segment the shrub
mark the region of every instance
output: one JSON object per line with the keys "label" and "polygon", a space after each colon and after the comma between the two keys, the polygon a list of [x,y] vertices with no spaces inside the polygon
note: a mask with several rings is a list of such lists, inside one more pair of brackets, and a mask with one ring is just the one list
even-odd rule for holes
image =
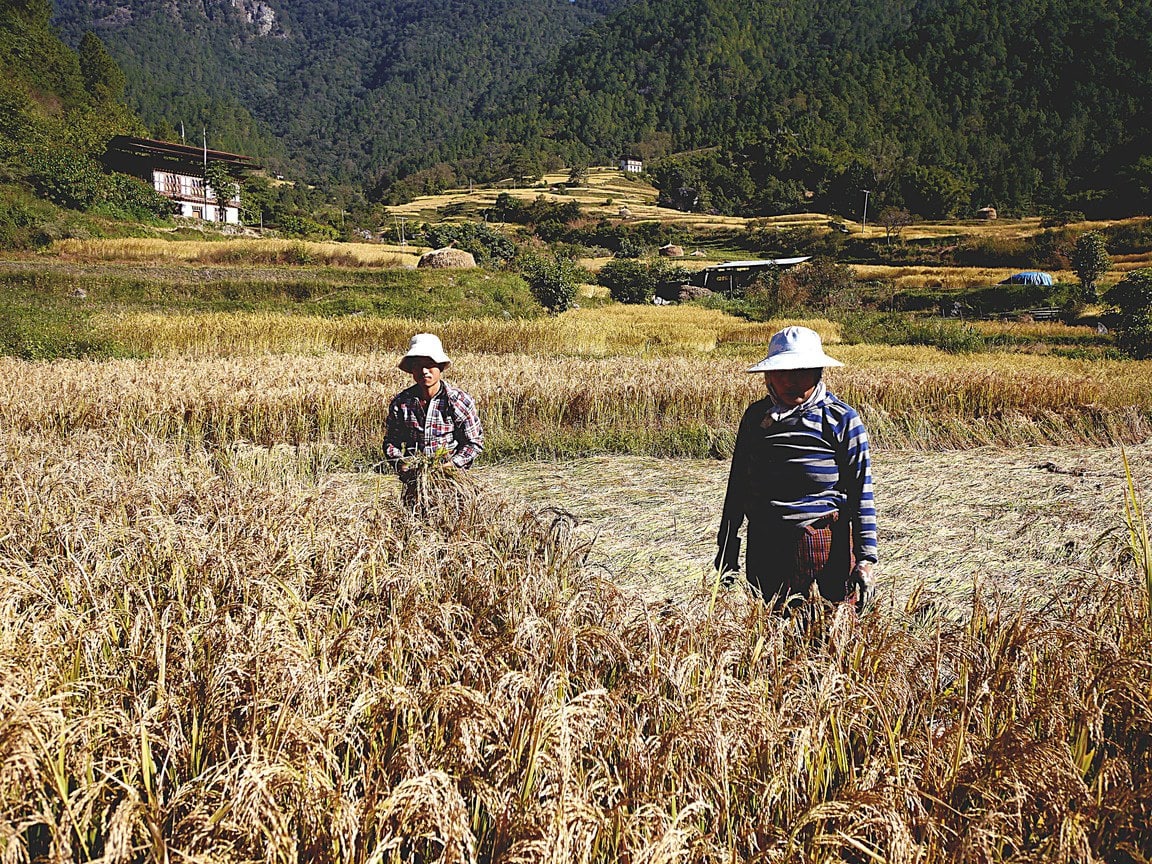
{"label": "shrub", "polygon": [[617,258],[605,264],[597,274],[597,283],[608,288],[613,300],[621,303],[636,304],[649,302],[655,291],[655,282],[651,265],[637,258]]}
{"label": "shrub", "polygon": [[1152,268],[1144,268],[1130,273],[1105,294],[1104,299],[1119,308],[1120,318],[1118,340],[1119,346],[1140,360],[1152,358]]}
{"label": "shrub", "polygon": [[658,286],[669,283],[683,283],[691,279],[691,272],[684,267],[659,260],[645,261],[637,259],[618,258],[607,263],[597,274],[597,283],[608,288],[612,299],[620,303],[637,304],[649,302],[655,293]]}
{"label": "shrub", "polygon": [[40,148],[29,157],[31,185],[38,195],[60,206],[80,210],[100,208],[111,215],[138,219],[170,216],[174,211],[173,203],[144,182],[128,175],[118,173],[106,174],[97,160],[64,146]]}
{"label": "shrub", "polygon": [[523,256],[520,262],[520,270],[525,279],[534,298],[551,313],[560,313],[572,307],[578,286],[585,272],[577,264],[565,258],[530,253]]}
{"label": "shrub", "polygon": [[295,237],[319,240],[337,240],[338,232],[331,226],[320,223],[309,218],[295,215],[282,215],[278,221],[278,228],[281,234],[286,237]]}
{"label": "shrub", "polygon": [[39,150],[29,157],[31,183],[37,194],[60,206],[76,209],[85,210],[103,201],[104,175],[99,164],[87,156],[69,151],[63,147]]}
{"label": "shrub", "polygon": [[133,177],[123,174],[115,173],[106,176],[104,182],[103,207],[111,211],[115,214],[137,219],[146,218],[164,218],[174,215],[177,209],[175,202],[156,191],[153,187]]}
{"label": "shrub", "polygon": [[425,227],[424,233],[428,244],[434,248],[440,248],[452,244],[457,248],[471,253],[480,264],[499,264],[510,260],[516,255],[516,245],[511,239],[500,231],[484,223],[470,221],[458,223],[442,223]]}

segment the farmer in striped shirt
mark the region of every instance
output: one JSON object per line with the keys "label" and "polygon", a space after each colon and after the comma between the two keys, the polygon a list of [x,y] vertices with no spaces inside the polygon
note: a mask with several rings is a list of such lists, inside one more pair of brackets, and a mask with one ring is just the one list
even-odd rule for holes
{"label": "farmer in striped shirt", "polygon": [[745,567],[748,580],[767,601],[782,609],[789,597],[808,596],[814,584],[823,598],[833,602],[854,600],[862,610],[874,596],[872,568],[877,558],[877,534],[867,433],[856,411],[828,391],[822,379],[824,367],[844,365],[824,353],[818,333],[805,327],[788,327],[772,336],[767,357],[747,371],[764,373],[769,396],[749,406],[739,426],[718,538],[717,569],[725,573],[738,570],[740,542],[737,533],[746,518],[748,525]]}
{"label": "farmer in striped shirt", "polygon": [[415,502],[416,484],[420,467],[430,459],[438,459],[461,469],[469,468],[483,447],[483,433],[475,402],[469,394],[443,380],[442,373],[452,363],[445,353],[439,337],[423,332],[412,337],[409,350],[397,366],[412,376],[414,384],[394,397],[389,406],[385,444],[385,455],[404,485],[404,501],[410,504]]}

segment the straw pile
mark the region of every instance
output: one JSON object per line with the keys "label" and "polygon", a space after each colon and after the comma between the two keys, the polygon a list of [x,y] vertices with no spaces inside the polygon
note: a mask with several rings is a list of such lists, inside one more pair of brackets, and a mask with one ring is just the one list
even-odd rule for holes
{"label": "straw pile", "polygon": [[465,269],[477,267],[474,256],[466,251],[450,247],[445,247],[427,252],[420,256],[417,266],[421,268],[452,269]]}

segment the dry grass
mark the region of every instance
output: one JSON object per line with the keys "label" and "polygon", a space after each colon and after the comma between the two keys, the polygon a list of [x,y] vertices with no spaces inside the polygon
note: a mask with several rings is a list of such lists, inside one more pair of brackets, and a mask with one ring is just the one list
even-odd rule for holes
{"label": "dry grass", "polygon": [[[620,207],[626,207],[630,214],[626,221],[658,221],[662,224],[694,229],[738,229],[746,227],[749,222],[747,218],[684,212],[656,206],[657,189],[644,181],[629,179],[615,168],[590,168],[586,185],[568,190],[563,194],[549,191],[566,183],[568,174],[548,174],[541,181],[542,185],[525,188],[504,187],[450,190],[439,195],[419,197],[406,204],[389,207],[389,215],[433,221],[440,219],[445,209],[463,206],[478,209],[492,208],[498,195],[504,193],[528,201],[541,197],[561,203],[576,201],[590,218],[620,219]],[[759,223],[776,224],[791,227],[802,224],[826,227],[830,218],[822,214],[802,214],[755,220]]]}
{"label": "dry grass", "polygon": [[[890,283],[896,290],[937,289],[961,291],[984,287],[995,284],[1018,272],[1021,268],[991,268],[969,267],[864,265],[853,265],[853,270],[858,279],[884,281]],[[1076,282],[1076,277],[1069,271],[1050,271],[1056,281]]]}
{"label": "dry grass", "polygon": [[858,620],[850,609],[802,622],[776,619],[740,589],[717,592],[705,581],[665,603],[613,586],[605,569],[581,564],[589,550],[555,512],[526,512],[493,493],[456,483],[443,489],[440,508],[418,521],[398,508],[390,479],[313,473],[310,466],[245,451],[189,452],[146,437],[0,435],[0,849],[5,860],[414,862],[837,861],[956,862],[1136,860],[1151,841],[1147,808],[1152,796],[1152,725],[1149,608],[1131,569],[1114,569],[1109,586],[1075,586],[1040,610],[972,602],[963,624],[947,623],[917,601]]}
{"label": "dry grass", "polygon": [[1118,255],[1112,257],[1113,265],[1112,278],[1105,281],[1109,284],[1119,280],[1116,277],[1138,269],[1152,267],[1152,252],[1147,253]]}
{"label": "dry grass", "polygon": [[203,264],[316,264],[358,267],[390,267],[415,266],[422,248],[360,243],[326,243],[298,240],[261,239],[233,239],[214,241],[175,241],[141,238],[118,238],[114,239],[66,239],[53,242],[50,251],[61,258],[87,262],[145,262],[162,263],[183,262]]}
{"label": "dry grass", "polygon": [[249,354],[336,351],[344,353],[373,353],[385,346],[403,346],[412,332],[433,328],[455,350],[482,353],[522,353],[590,356],[710,352],[723,343],[765,345],[773,332],[784,324],[801,323],[818,331],[832,345],[840,341],[840,326],[825,320],[782,319],[765,323],[750,323],[717,311],[697,308],[613,305],[597,309],[576,309],[552,319],[473,319],[439,322],[360,316],[325,318],[277,313],[131,313],[99,315],[94,319],[94,333],[117,343],[129,352],[149,355],[234,356]]}
{"label": "dry grass", "polygon": [[1096,328],[1078,325],[1069,325],[1058,321],[990,320],[971,319],[965,321],[965,325],[985,337],[1006,337],[1017,343],[1028,340],[1044,344],[1074,344],[1096,333]]}

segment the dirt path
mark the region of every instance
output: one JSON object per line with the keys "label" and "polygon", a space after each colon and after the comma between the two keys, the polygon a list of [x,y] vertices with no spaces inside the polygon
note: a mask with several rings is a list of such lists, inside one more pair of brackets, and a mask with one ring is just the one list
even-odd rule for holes
{"label": "dirt path", "polygon": [[[1052,597],[1071,576],[1115,576],[1117,557],[1125,554],[1124,513],[1124,470],[1119,449],[1054,448],[988,449],[943,452],[881,451],[873,456],[881,536],[879,579],[889,601],[901,604],[918,588],[949,608],[962,610],[976,583],[987,596],[1017,596],[1028,590]],[[668,595],[707,575],[714,552],[714,537],[729,466],[725,462],[600,456],[576,461],[496,465],[477,469],[478,480],[500,485],[534,506],[559,506],[577,516],[586,535],[597,539],[589,563],[607,568],[614,580]],[[1133,446],[1127,454],[1139,487],[1152,510],[1152,445]]]}

